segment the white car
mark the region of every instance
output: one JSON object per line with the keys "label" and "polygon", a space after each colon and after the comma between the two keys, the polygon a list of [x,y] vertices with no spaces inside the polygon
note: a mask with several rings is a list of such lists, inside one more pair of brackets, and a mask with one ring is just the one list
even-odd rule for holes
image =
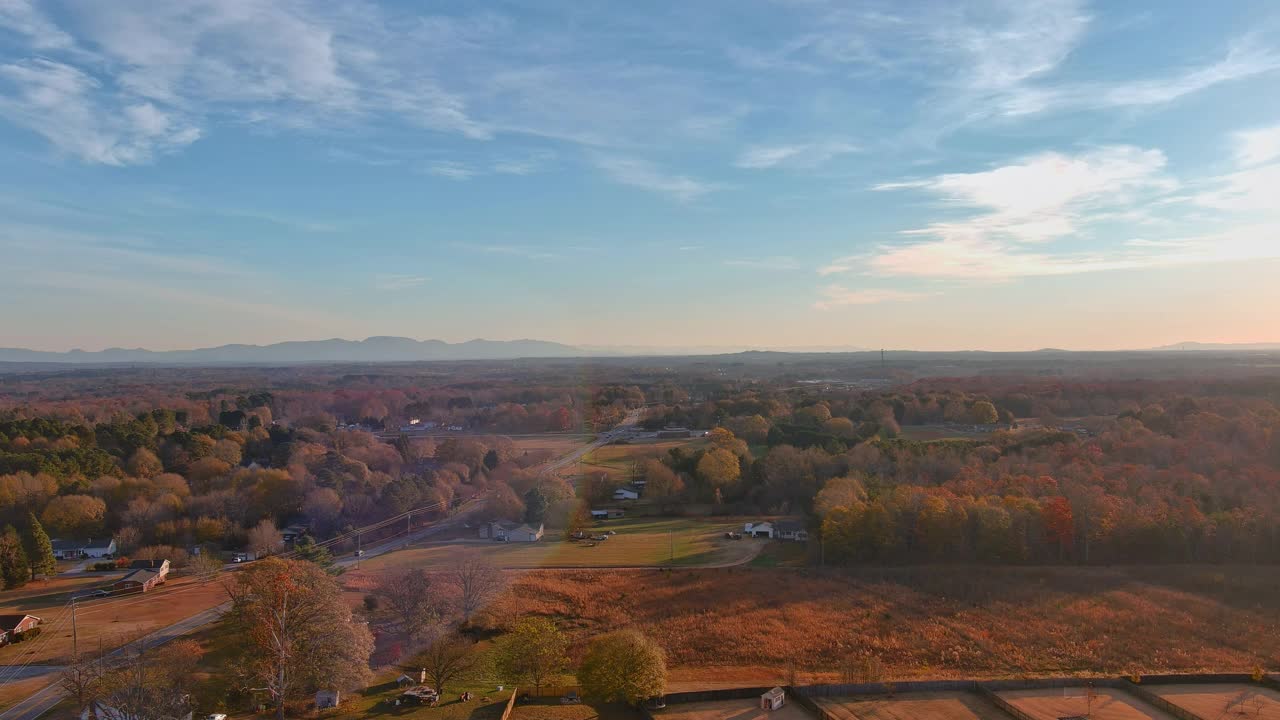
{"label": "white car", "polygon": [[227,720],[227,715],[220,713],[216,713],[205,716],[204,720]]}

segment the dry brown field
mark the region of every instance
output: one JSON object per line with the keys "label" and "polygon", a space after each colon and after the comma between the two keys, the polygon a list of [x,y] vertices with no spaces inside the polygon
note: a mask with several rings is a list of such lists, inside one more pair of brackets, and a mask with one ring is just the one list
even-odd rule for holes
{"label": "dry brown field", "polygon": [[1081,687],[1010,691],[1003,691],[998,694],[1015,707],[1040,720],[1055,720],[1066,717],[1087,717],[1091,720],[1173,720],[1172,716],[1121,690],[1096,687],[1091,705],[1086,697],[1086,688]]}
{"label": "dry brown field", "polygon": [[940,691],[935,692],[908,693],[891,696],[813,698],[819,706],[839,720],[1008,720],[1008,716],[997,707],[975,693],[960,691]]}
{"label": "dry brown field", "polygon": [[1206,720],[1216,720],[1220,718],[1254,718],[1258,720],[1280,720],[1280,693],[1267,688],[1245,684],[1192,684],[1188,685],[1154,685],[1146,688],[1171,703],[1189,711]]}
{"label": "dry brown field", "polygon": [[1272,568],[1171,566],[1148,568],[1064,568],[923,567],[837,571],[751,568],[607,571],[591,570],[531,571],[518,575],[512,592],[497,602],[487,622],[502,627],[524,613],[554,618],[573,635],[578,653],[591,635],[633,626],[662,643],[674,668],[716,668],[727,679],[739,668],[773,668],[779,680],[792,666],[809,681],[837,681],[849,659],[872,653],[883,665],[886,679],[965,678],[1146,673],[1170,671],[1246,671],[1253,666],[1280,667],[1280,579]]}
{"label": "dry brown field", "polygon": [[[188,578],[175,578],[149,593],[82,602],[77,611],[78,642],[81,649],[113,648],[130,640],[167,626],[226,601],[226,592],[218,581],[198,583]],[[45,621],[41,635],[28,641],[0,648],[0,665],[14,665],[26,663],[53,664],[63,662],[71,656],[72,636],[69,616],[65,611],[69,588],[80,590],[105,584],[109,580],[97,576],[92,583],[75,582],[60,588],[59,592],[21,597],[0,596],[0,614],[23,613],[36,615]]]}

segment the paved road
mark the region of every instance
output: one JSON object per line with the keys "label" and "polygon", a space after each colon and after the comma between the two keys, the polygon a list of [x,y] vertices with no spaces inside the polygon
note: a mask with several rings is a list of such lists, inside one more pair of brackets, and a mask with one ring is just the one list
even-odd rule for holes
{"label": "paved road", "polygon": [[596,440],[561,457],[545,465],[540,472],[544,475],[551,475],[578,462],[586,455],[594,450],[618,439],[630,439],[636,431],[635,427],[640,418],[643,408],[637,408],[629,413],[619,426],[598,435]]}
{"label": "paved road", "polygon": [[[46,686],[0,713],[0,720],[34,720],[57,705],[66,695],[54,675],[61,667],[44,665],[40,666],[28,666],[23,675],[15,680],[49,674],[52,684]],[[195,631],[219,619],[231,607],[229,602],[207,609],[127,644],[109,653],[108,657],[118,655],[137,645],[144,644],[151,646],[162,644]],[[403,547],[407,544],[447,530],[459,523],[483,504],[483,500],[472,500],[460,507],[458,512],[448,518],[414,532],[403,538],[396,538],[372,547],[366,548],[362,559],[374,557]],[[355,565],[358,559],[353,556],[347,556],[335,561],[336,566],[347,567]],[[44,672],[34,672],[37,667]]]}
{"label": "paved road", "polygon": [[[362,558],[347,556],[334,561],[337,566],[347,567],[356,565],[358,561],[396,550],[454,527],[483,504],[483,499],[473,499],[461,507],[458,512],[446,519],[409,534],[365,549]],[[192,632],[218,619],[229,608],[228,603],[203,611],[115,650],[110,655],[116,655],[139,643],[160,644]],[[545,474],[556,472],[578,461],[589,452],[617,439],[632,437],[643,409],[636,409],[628,414],[621,425],[600,435],[591,443],[547,464],[541,471]],[[34,720],[60,702],[66,693],[54,682],[0,713],[0,720]],[[52,666],[43,666],[47,675],[58,669]]]}

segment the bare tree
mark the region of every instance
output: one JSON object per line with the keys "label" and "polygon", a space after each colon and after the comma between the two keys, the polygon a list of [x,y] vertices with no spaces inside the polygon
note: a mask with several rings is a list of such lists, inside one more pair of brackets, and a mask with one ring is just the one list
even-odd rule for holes
{"label": "bare tree", "polygon": [[283,542],[282,534],[270,519],[264,519],[248,531],[248,548],[257,557],[268,555],[275,551]]}
{"label": "bare tree", "polygon": [[474,650],[474,643],[455,632],[443,632],[437,634],[421,657],[426,674],[436,692],[442,696],[447,683],[464,678],[478,666],[478,657]]}
{"label": "bare tree", "polygon": [[478,551],[462,552],[446,571],[446,579],[456,588],[458,609],[465,625],[470,622],[474,614],[494,600],[504,590],[506,579],[501,570],[486,560]]}
{"label": "bare tree", "polygon": [[79,656],[62,669],[58,682],[63,691],[75,701],[77,711],[81,711],[97,696],[106,668],[97,654]]}
{"label": "bare tree", "polygon": [[401,626],[406,641],[412,641],[440,619],[440,603],[434,593],[430,576],[423,569],[417,568],[383,575],[372,592],[385,600],[388,608],[394,613]]}
{"label": "bare tree", "polygon": [[193,673],[202,653],[199,643],[191,640],[180,640],[158,647],[140,643],[129,646],[122,656],[113,657],[113,667],[99,676],[91,687],[94,697],[118,711],[122,717],[146,718],[156,720],[173,720],[191,715],[190,694]]}

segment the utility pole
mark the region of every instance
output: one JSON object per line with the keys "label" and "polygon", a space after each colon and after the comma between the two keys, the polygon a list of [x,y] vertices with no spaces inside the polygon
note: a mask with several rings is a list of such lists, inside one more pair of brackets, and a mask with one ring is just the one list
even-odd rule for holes
{"label": "utility pole", "polygon": [[360,567],[361,557],[362,553],[361,544],[361,537],[359,532],[357,532],[357,541],[356,562],[356,566],[358,570]]}
{"label": "utility pole", "polygon": [[72,598],[71,603],[72,636],[73,640],[73,660],[78,660],[78,632],[76,616],[77,598]]}

